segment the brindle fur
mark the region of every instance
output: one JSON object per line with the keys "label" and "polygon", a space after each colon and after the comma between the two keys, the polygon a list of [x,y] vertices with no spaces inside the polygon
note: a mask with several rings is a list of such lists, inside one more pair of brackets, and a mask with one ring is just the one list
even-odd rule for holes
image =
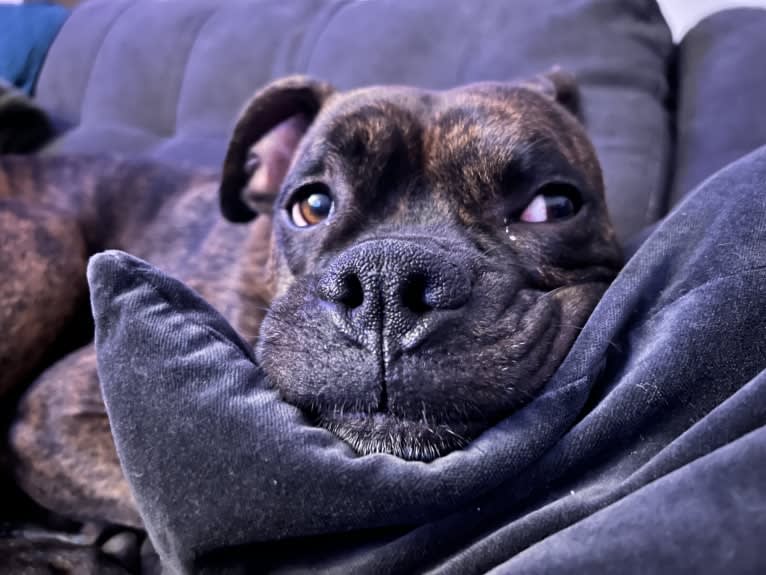
{"label": "brindle fur", "polygon": [[187,282],[221,311],[239,332],[253,342],[270,297],[266,269],[269,257],[269,217],[264,217],[251,226],[235,226],[222,219],[218,212],[217,181],[214,175],[196,175],[147,162],[129,162],[95,158],[53,157],[0,157],[0,265],[9,272],[0,287],[0,306],[3,330],[18,336],[0,338],[0,360],[5,368],[0,375],[0,389],[7,394],[42,369],[21,400],[11,435],[16,480],[41,505],[73,518],[99,520],[135,526],[142,525],[119,467],[97,381],[95,350],[91,343],[48,366],[40,365],[46,347],[73,321],[88,321],[75,315],[87,298],[84,270],[88,255],[112,246],[136,254]]}
{"label": "brindle fur", "polygon": [[[41,350],[73,320],[87,293],[82,271],[87,255],[110,247],[129,251],[186,282],[219,310],[245,338],[255,344],[265,315],[258,353],[272,382],[284,396],[363,453],[381,450],[424,461],[456,448],[534,395],[560,363],[579,329],[620,265],[619,250],[606,213],[601,173],[592,148],[576,119],[553,101],[570,99],[573,91],[561,75],[518,86],[485,84],[439,93],[406,88],[370,88],[341,94],[307,78],[292,78],[273,83],[254,98],[235,130],[224,167],[220,196],[225,216],[237,222],[256,220],[247,226],[230,224],[218,214],[217,179],[147,163],[68,158],[0,159],[0,197],[8,223],[0,228],[0,257],[14,279],[0,291],[4,329],[34,326],[29,336],[0,341],[0,355],[12,374],[0,381],[0,392],[19,388],[39,372],[20,402],[11,435],[16,480],[38,503],[68,516],[137,526],[141,523],[117,462],[97,381],[92,343],[47,366]],[[418,350],[390,367],[397,384],[382,402],[380,375],[370,357],[343,344],[327,323],[315,294],[317,283],[347,251],[362,243],[388,241],[422,244],[470,270],[473,299]],[[583,210],[569,222],[505,229],[504,215],[522,209],[536,183],[561,176],[574,181],[584,194]],[[286,202],[294,187],[310,179],[326,181],[338,195],[333,220],[312,230],[297,231],[286,223]],[[286,121],[299,133],[289,148],[297,147],[288,172],[249,174],[244,168],[249,152]],[[352,407],[360,418],[372,415],[382,406],[398,419],[393,431],[413,435],[388,444],[336,415]],[[429,426],[455,434],[458,440],[427,439]],[[418,375],[417,382],[406,384],[408,373]],[[463,379],[467,361],[475,369]],[[470,419],[471,425],[459,427],[459,418]]]}

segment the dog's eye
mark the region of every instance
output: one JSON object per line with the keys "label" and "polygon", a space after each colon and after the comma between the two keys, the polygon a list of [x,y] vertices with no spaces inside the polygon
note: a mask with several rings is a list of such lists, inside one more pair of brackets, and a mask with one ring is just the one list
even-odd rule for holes
{"label": "dog's eye", "polygon": [[306,185],[295,195],[294,199],[288,209],[292,222],[299,227],[307,227],[317,225],[329,217],[333,207],[333,201],[326,186],[320,183]]}
{"label": "dog's eye", "polygon": [[518,217],[518,221],[530,223],[540,223],[566,219],[576,214],[579,209],[579,192],[572,186],[561,183],[550,183],[539,189],[537,194]]}

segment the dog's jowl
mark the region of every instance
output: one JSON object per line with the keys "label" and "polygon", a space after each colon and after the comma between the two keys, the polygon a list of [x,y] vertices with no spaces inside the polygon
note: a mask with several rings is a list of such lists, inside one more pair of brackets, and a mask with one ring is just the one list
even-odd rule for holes
{"label": "dog's jowl", "polygon": [[619,251],[608,220],[599,165],[581,125],[565,105],[575,101],[572,80],[559,72],[522,85],[481,84],[439,93],[406,88],[371,88],[340,94],[325,85],[301,77],[276,82],[256,95],[241,118],[227,156],[221,190],[224,215],[235,221],[248,221],[266,208],[272,210],[275,251],[273,265],[275,298],[260,330],[258,359],[285,400],[301,408],[311,421],[335,433],[361,454],[385,452],[407,459],[428,461],[459,448],[538,393],[565,356],[573,340],[621,263]]}

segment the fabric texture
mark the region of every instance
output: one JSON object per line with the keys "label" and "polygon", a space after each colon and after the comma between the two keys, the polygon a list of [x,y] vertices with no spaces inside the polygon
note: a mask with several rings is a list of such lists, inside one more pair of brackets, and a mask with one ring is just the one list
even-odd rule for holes
{"label": "fabric texture", "polygon": [[271,79],[300,72],[331,82],[341,89],[371,84],[396,83],[439,89],[482,80],[501,81],[535,76],[557,65],[576,74],[582,90],[583,117],[603,163],[609,204],[620,235],[626,238],[663,215],[671,155],[670,119],[665,101],[670,97],[666,72],[674,52],[670,32],[654,0],[516,0],[510,3],[493,0],[365,0],[258,0],[242,1],[190,0],[160,3],[150,0],[93,0],[78,7],[64,26],[49,55],[39,83],[39,99],[46,108],[75,127],[52,145],[49,153],[77,152],[143,155],[178,164],[220,167],[235,116],[253,93]]}
{"label": "fabric texture", "polygon": [[692,194],[652,233],[606,293],[559,370],[536,399],[489,430],[465,448],[429,463],[408,462],[386,455],[359,456],[329,432],[309,426],[300,413],[270,390],[248,347],[217,312],[179,282],[127,254],[109,251],[91,259],[89,270],[101,383],[120,459],[152,539],[167,567],[177,572],[224,573],[272,572],[299,573],[320,569],[329,573],[614,573],[722,573],[763,573],[766,567],[763,543],[766,538],[766,342],[766,195],[766,147],[718,173]]}
{"label": "fabric texture", "polygon": [[33,5],[25,6],[0,5],[0,77],[31,95],[48,50],[56,35],[69,14],[68,10],[60,6]]}
{"label": "fabric texture", "polygon": [[678,92],[676,168],[670,201],[672,205],[705,179],[730,162],[766,144],[766,116],[760,111],[766,99],[766,76],[763,72],[763,56],[766,52],[766,9],[735,9],[715,14],[702,22],[687,35],[680,46],[678,68]]}

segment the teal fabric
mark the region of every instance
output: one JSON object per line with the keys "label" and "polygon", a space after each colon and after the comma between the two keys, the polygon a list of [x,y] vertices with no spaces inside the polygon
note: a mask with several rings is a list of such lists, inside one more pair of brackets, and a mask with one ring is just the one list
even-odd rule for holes
{"label": "teal fabric", "polygon": [[32,95],[37,78],[49,48],[70,12],[64,7],[52,5],[0,5],[0,77],[13,84],[28,94]]}

